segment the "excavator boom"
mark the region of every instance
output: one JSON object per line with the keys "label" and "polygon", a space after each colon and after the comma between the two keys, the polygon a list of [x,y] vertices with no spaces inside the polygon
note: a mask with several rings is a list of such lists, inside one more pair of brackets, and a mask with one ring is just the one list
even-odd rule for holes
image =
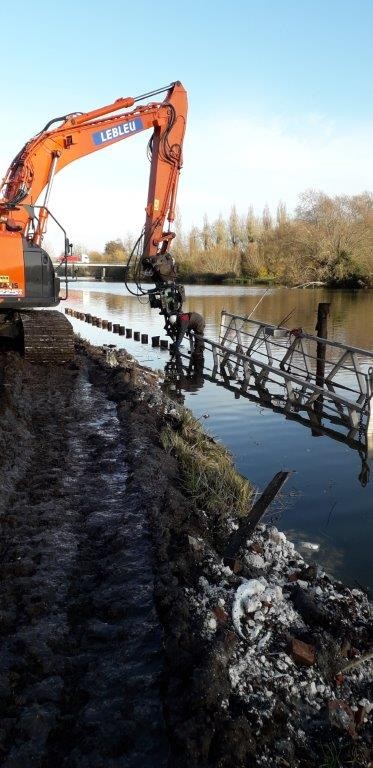
{"label": "excavator boom", "polygon": [[[167,87],[136,97],[119,98],[112,103],[86,113],[72,113],[49,121],[42,131],[28,141],[14,159],[1,183],[0,194],[0,338],[7,335],[10,326],[14,329],[14,318],[10,311],[22,313],[34,307],[43,308],[57,305],[59,301],[59,283],[48,255],[42,247],[49,215],[49,202],[54,176],[68,164],[148,129],[153,129],[149,145],[151,160],[144,229],[141,238],[141,267],[146,275],[154,279],[156,290],[171,284],[171,294],[181,296],[174,288],[176,270],[168,248],[173,238],[172,224],[174,220],[177,188],[182,161],[182,149],[187,117],[187,94],[179,80]],[[165,93],[163,101],[139,102]],[[41,205],[36,205],[42,195]],[[19,326],[19,315],[16,320]]]}

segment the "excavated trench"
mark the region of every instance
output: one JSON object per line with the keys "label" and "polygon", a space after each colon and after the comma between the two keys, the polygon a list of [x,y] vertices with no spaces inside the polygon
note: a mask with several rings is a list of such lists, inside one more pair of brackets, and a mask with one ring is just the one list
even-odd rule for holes
{"label": "excavated trench", "polygon": [[162,663],[162,633],[154,605],[152,560],[146,507],[128,479],[126,436],[114,403],[108,399],[103,382],[95,383],[96,368],[88,359],[78,355],[76,364],[66,368],[46,368],[23,363],[17,355],[11,354],[2,360],[1,488],[0,645],[0,764],[8,768],[60,766],[90,768],[164,765],[168,749],[160,690]]}

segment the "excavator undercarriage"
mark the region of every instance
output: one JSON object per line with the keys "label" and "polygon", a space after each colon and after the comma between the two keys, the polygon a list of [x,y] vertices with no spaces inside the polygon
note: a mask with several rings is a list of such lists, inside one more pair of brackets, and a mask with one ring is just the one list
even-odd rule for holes
{"label": "excavator undercarriage", "polygon": [[9,310],[0,314],[0,348],[6,350],[14,350],[20,352],[27,361],[34,363],[51,364],[65,364],[71,362],[74,356],[74,337],[72,325],[61,312],[50,310],[29,310],[20,312]]}

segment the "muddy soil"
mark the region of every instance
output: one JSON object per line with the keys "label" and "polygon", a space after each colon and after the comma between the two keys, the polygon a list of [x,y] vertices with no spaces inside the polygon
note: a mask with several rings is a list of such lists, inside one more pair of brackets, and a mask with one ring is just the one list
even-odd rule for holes
{"label": "muddy soil", "polygon": [[132,489],[126,457],[126,438],[114,404],[107,396],[103,386],[95,386],[95,366],[79,354],[75,365],[65,369],[26,365],[14,354],[3,361],[1,452],[1,473],[0,660],[0,763],[8,768],[35,766],[75,766],[91,768],[165,765],[168,749],[160,688],[163,665],[162,631],[154,605],[153,574],[147,510],[137,492]]}
{"label": "muddy soil", "polygon": [[[286,725],[294,719],[294,705],[268,674],[265,684],[276,704],[267,718],[263,716],[267,701],[252,704],[252,663],[241,666],[242,657],[258,662],[250,617],[244,612],[234,621],[238,590],[255,576],[270,579],[281,576],[263,555],[263,571],[243,560],[239,573],[224,564],[221,526],[182,491],[176,458],[163,450],[160,435],[166,423],[178,430],[183,410],[165,396],[154,373],[138,366],[126,353],[97,350],[78,341],[75,364],[62,370],[28,366],[13,354],[2,360],[3,382],[0,438],[1,524],[0,634],[0,765],[24,768],[58,766],[74,768],[249,768],[258,766],[308,768],[345,765],[368,766],[371,756],[371,733],[363,710],[361,723],[351,736],[341,724],[326,723],[322,710],[316,714],[323,726],[305,738],[292,736]],[[370,649],[373,636],[364,605],[353,620],[360,629],[354,636],[360,655]],[[263,531],[254,543],[254,553],[272,551]],[[302,632],[303,640],[319,642],[318,619],[314,617],[313,635]],[[364,680],[363,695],[372,699],[370,680]],[[257,672],[254,695],[261,692],[262,680]],[[274,653],[286,655],[283,639]],[[284,571],[289,572],[289,562],[283,554]],[[343,746],[346,763],[338,761]]]}

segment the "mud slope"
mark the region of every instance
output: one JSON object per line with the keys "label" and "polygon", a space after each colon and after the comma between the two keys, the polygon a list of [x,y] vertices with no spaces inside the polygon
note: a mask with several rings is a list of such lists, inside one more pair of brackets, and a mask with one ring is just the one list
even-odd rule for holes
{"label": "mud slope", "polygon": [[9,356],[3,367],[2,415],[0,436],[1,524],[0,634],[0,764],[7,767],[62,766],[89,768],[165,765],[167,750],[159,688],[162,665],[161,631],[153,605],[153,582],[146,512],[128,483],[123,430],[117,416],[116,405],[92,383],[87,360],[78,354],[76,366],[64,369],[51,369],[23,364],[17,356]]}

